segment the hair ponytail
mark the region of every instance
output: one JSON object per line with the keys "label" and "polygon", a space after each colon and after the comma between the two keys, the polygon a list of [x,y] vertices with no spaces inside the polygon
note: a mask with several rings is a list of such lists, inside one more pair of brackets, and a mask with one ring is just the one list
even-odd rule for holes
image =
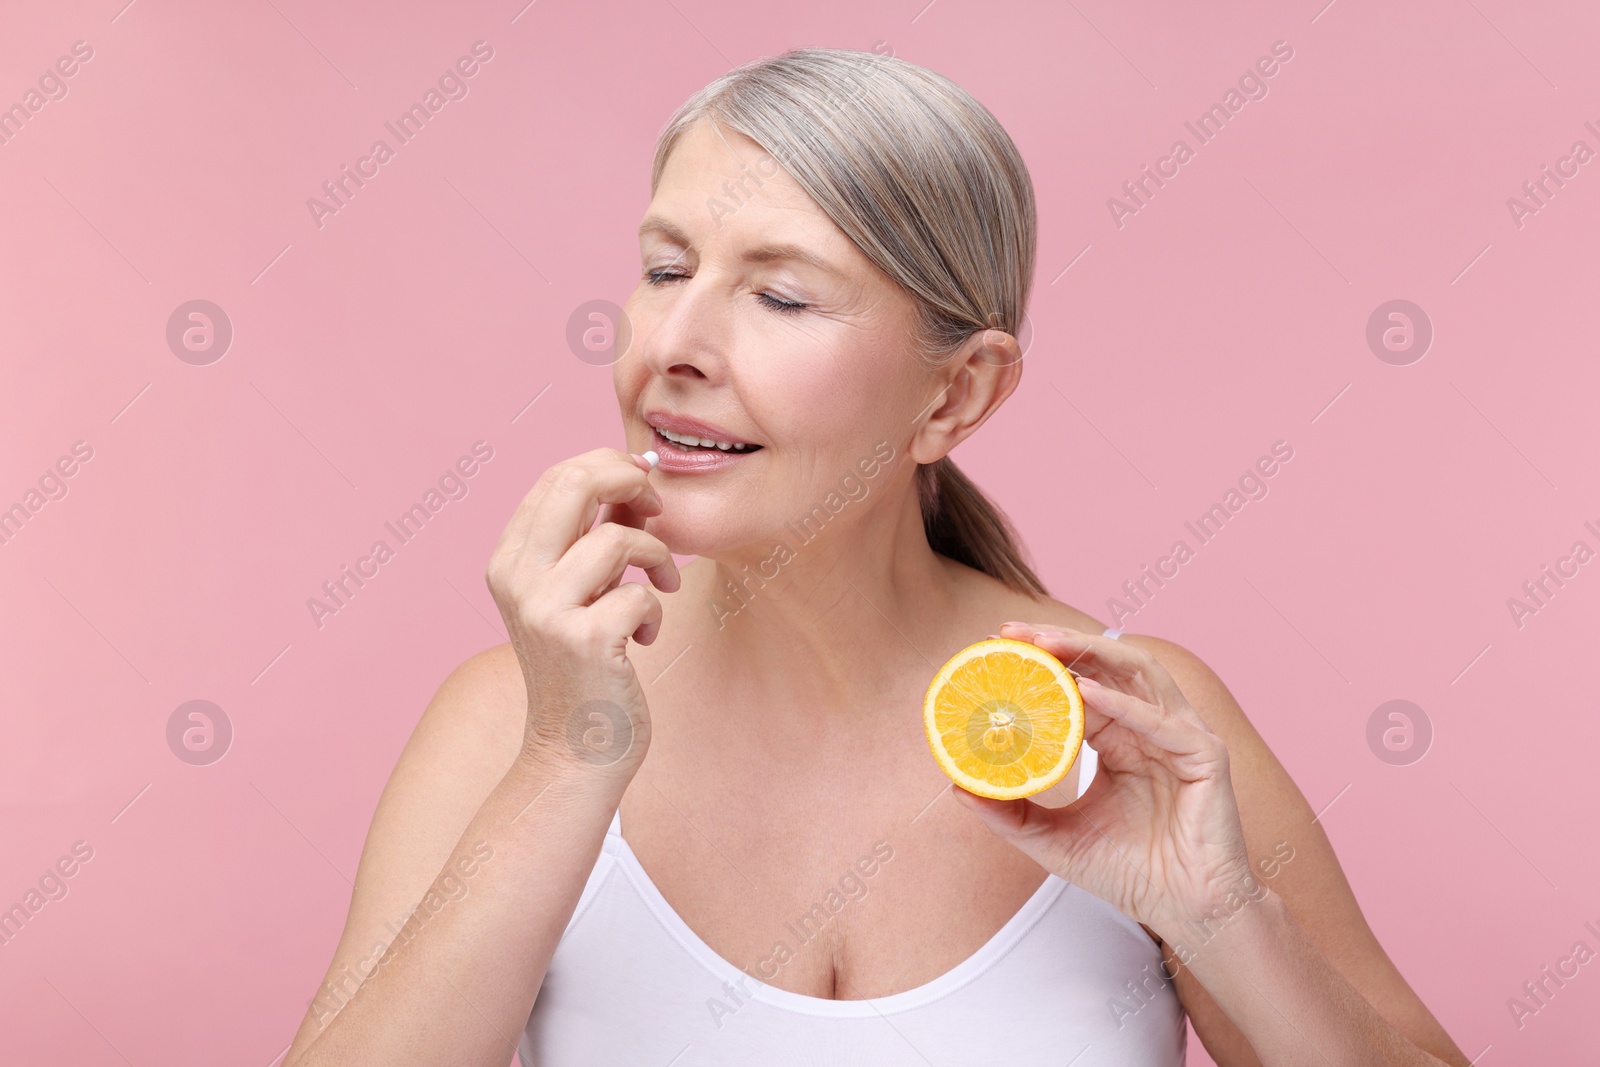
{"label": "hair ponytail", "polygon": [[926,536],[932,551],[990,575],[1014,590],[1037,596],[1048,596],[1048,591],[1027,563],[1009,519],[959,469],[947,455],[934,463],[919,465],[917,473],[919,498]]}

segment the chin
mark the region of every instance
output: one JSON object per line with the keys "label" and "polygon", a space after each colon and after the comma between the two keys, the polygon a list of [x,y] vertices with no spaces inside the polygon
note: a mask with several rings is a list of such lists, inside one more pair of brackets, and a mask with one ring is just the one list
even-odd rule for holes
{"label": "chin", "polygon": [[[674,555],[719,558],[735,555],[752,539],[742,530],[735,535],[736,516],[718,508],[686,509],[671,499],[670,494],[663,493],[663,498],[672,516],[653,516],[646,520],[645,531],[663,542]],[[774,540],[757,536],[753,540],[758,544]]]}
{"label": "chin", "polygon": [[729,547],[723,538],[686,528],[684,523],[664,521],[658,518],[651,518],[646,521],[645,531],[661,540],[674,556],[717,556]]}

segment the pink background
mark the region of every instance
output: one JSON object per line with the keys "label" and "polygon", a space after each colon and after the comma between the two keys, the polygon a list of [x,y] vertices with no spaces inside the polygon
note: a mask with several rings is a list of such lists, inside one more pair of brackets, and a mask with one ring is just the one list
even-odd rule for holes
{"label": "pink background", "polygon": [[[1519,228],[1505,202],[1600,122],[1594,6],[1471,1],[1183,4],[830,3],[771,7],[700,0],[632,3],[620,14],[558,1],[389,6],[103,0],[7,7],[0,106],[10,106],[81,39],[95,54],[0,152],[4,388],[0,390],[0,507],[16,502],[80,439],[94,455],[0,552],[2,907],[10,907],[79,839],[95,854],[0,954],[0,1062],[271,1065],[287,1044],[334,948],[371,808],[423,705],[452,666],[504,636],[481,575],[501,528],[539,471],[570,454],[622,440],[608,369],[575,359],[564,338],[574,308],[631,291],[654,136],[677,103],[730,66],[800,44],[878,49],[946,73],[997,113],[1029,161],[1041,209],[1030,368],[1016,396],[956,458],[1014,516],[1055,596],[1095,614],[1280,439],[1295,454],[1217,537],[1124,626],[1184,643],[1222,675],[1322,817],[1371,925],[1401,970],[1467,1053],[1486,1065],[1569,1062],[1591,1047],[1600,980],[1588,967],[1519,1030],[1506,1002],[1600,923],[1600,867],[1592,831],[1600,725],[1578,673],[1594,661],[1600,564],[1589,564],[1519,629],[1506,601],[1600,522],[1600,461],[1592,444],[1600,162],[1588,164]],[[495,49],[469,87],[319,230],[305,204],[478,39]],[[480,439],[495,455],[424,531],[319,630],[305,604]],[[1119,229],[1106,202],[1177,138],[1279,39],[1295,54],[1225,129]],[[220,704],[235,730],[226,758],[203,767],[175,759],[164,734],[174,708],[193,698]],[[232,348],[208,367],[179,361],[164,339],[173,309],[194,298],[216,302],[234,324]],[[1369,315],[1393,298],[1420,304],[1436,333],[1424,358],[1402,367],[1379,360],[1364,338]],[[1368,749],[1367,718],[1391,698],[1419,704],[1435,730],[1425,759],[1395,767]]]}

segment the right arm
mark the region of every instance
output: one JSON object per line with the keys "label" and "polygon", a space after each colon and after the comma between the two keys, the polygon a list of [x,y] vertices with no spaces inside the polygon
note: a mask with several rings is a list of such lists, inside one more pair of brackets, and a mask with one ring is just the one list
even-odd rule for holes
{"label": "right arm", "polygon": [[[473,680],[486,672],[492,649],[463,664],[439,690],[384,790],[364,848],[344,933],[286,1059],[286,1067],[366,1063],[469,1064],[505,1067],[527,1020],[548,964],[579,897],[621,792],[560,768],[542,768],[515,752],[500,777],[483,789],[487,756],[504,748],[492,735],[485,692]],[[469,784],[484,796],[463,819],[461,806]]]}
{"label": "right arm", "polygon": [[[639,467],[623,452],[604,448],[551,468],[520,505],[490,563],[488,579],[512,642],[478,654],[451,673],[426,709],[379,800],[357,872],[347,922],[330,966],[285,1058],[285,1067],[407,1063],[505,1067],[523,1030],[547,968],[596,860],[607,826],[648,745],[648,714],[625,652],[629,636],[648,644],[660,627],[661,604],[646,587],[618,582],[627,565],[642,566],[661,589],[677,588],[678,576],[667,548],[637,527],[661,506]],[[575,748],[572,716],[600,701],[633,724],[626,750],[595,759]]]}

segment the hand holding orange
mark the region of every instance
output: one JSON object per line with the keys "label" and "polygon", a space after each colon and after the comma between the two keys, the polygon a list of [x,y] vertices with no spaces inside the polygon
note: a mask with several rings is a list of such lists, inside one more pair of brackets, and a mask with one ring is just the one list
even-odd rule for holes
{"label": "hand holding orange", "polygon": [[[958,802],[1040,866],[1106,901],[1170,942],[1197,916],[1207,915],[1227,893],[1258,893],[1231,783],[1228,748],[1197,711],[1164,664],[1142,646],[1053,624],[1005,623],[999,631],[1021,640],[993,639],[963,649],[942,668],[928,694],[925,710],[930,746],[958,787],[951,791]],[[1064,776],[1084,742],[1092,745],[1099,762],[1091,786],[1070,804],[1048,807],[1026,798]]]}
{"label": "hand holding orange", "polygon": [[957,785],[974,794],[1001,800],[1026,798],[1059,783],[1077,759],[1085,733],[1084,703],[1074,678],[1060,660],[1035,644],[997,637],[972,644],[952,656],[936,674],[925,695],[924,720],[929,745],[940,766]]}

